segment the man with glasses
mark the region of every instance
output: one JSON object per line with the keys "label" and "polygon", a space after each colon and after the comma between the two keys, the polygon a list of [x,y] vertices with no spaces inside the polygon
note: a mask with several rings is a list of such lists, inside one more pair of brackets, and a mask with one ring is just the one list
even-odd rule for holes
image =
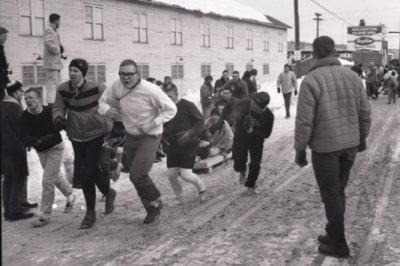
{"label": "man with glasses", "polygon": [[159,191],[148,174],[153,164],[163,131],[163,124],[173,118],[177,111],[176,106],[170,98],[162,91],[160,87],[140,78],[137,65],[132,59],[126,59],[121,62],[119,69],[119,79],[106,89],[100,100],[100,104],[104,107],[102,112],[117,112],[121,115],[122,121],[115,121],[111,134],[115,136],[122,134],[126,131],[126,139],[125,148],[127,160],[130,171],[130,179],[135,187],[140,198],[147,213],[144,223],[148,224],[157,221],[160,215],[162,206],[161,196]]}
{"label": "man with glasses", "polygon": [[[263,151],[264,140],[269,137],[272,131],[274,119],[274,116],[271,110],[267,107],[270,100],[269,94],[265,92],[259,92],[254,95],[252,100],[248,99],[244,99],[232,102],[226,106],[221,116],[222,121],[229,116],[234,120],[234,124],[233,128],[234,132],[233,145],[233,150],[234,170],[240,173],[239,178],[239,182],[247,187],[250,192],[256,194],[258,193],[256,182],[258,178]],[[246,178],[247,164],[248,153],[250,156],[249,170]]]}
{"label": "man with glasses", "polygon": [[224,84],[220,90],[221,91],[225,89],[226,88],[231,88],[232,92],[232,97],[238,99],[248,98],[249,96],[248,88],[246,82],[240,79],[239,73],[238,71],[234,71],[232,75],[232,79],[228,81]]}

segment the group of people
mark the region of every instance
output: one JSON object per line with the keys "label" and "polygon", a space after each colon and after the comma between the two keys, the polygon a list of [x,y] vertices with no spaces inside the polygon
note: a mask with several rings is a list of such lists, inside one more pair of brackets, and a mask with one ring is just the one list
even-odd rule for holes
{"label": "group of people", "polygon": [[[41,214],[32,224],[35,228],[49,224],[56,186],[66,198],[65,213],[71,212],[75,201],[74,189],[82,189],[86,204],[86,213],[79,228],[86,229],[93,227],[96,221],[96,186],[105,197],[104,214],[112,214],[117,191],[110,187],[110,178],[100,165],[102,151],[105,137],[124,138],[125,165],[129,172],[129,177],[147,213],[143,222],[147,224],[157,222],[163,207],[160,191],[149,175],[162,141],[167,157],[167,175],[172,188],[179,201],[183,193],[179,178],[196,186],[200,201],[206,200],[206,187],[202,179],[191,171],[200,149],[209,146],[207,154],[227,153],[232,149],[234,170],[238,172],[239,180],[251,193],[256,193],[264,142],[271,134],[274,122],[274,114],[268,107],[271,98],[267,92],[257,92],[256,70],[246,71],[241,80],[238,71],[232,72],[232,79],[228,79],[229,73],[225,70],[213,88],[211,76],[207,76],[200,90],[202,113],[192,101],[180,98],[177,86],[166,79],[162,85],[153,80],[142,80],[136,62],[127,58],[120,63],[118,71],[119,78],[108,87],[87,80],[88,63],[79,57],[69,63],[69,80],[57,85],[52,103],[51,94],[47,95],[48,102],[43,107],[41,91],[33,88],[24,91],[20,82],[9,83],[6,87],[7,94],[1,102],[1,145],[4,217],[10,221],[30,218],[35,215],[28,209],[34,205],[27,202],[26,185],[28,170],[26,149],[31,147],[36,150],[43,168]],[[320,253],[347,258],[349,251],[344,231],[345,191],[351,169],[357,153],[366,149],[366,139],[369,133],[371,111],[364,86],[357,74],[341,65],[335,55],[335,43],[330,37],[322,36],[313,41],[314,64],[300,86],[295,125],[295,163],[302,167],[308,164],[306,148],[311,148],[313,169],[325,208],[327,221],[325,234],[318,237]],[[285,100],[286,118],[290,117],[289,103],[293,92],[297,95],[297,81],[286,64],[277,81],[278,92],[282,92]],[[65,130],[74,150],[74,171],[72,185],[67,181],[61,171],[63,152],[63,143],[60,130]],[[45,43],[45,49],[53,49],[52,55],[61,61],[62,49],[58,37],[51,38],[45,33],[45,41],[51,39],[55,47]],[[58,28],[60,16],[52,14],[50,18],[51,32]],[[52,69],[51,80],[57,80],[59,73],[57,69]],[[20,103],[24,95],[27,107],[24,111]]]}

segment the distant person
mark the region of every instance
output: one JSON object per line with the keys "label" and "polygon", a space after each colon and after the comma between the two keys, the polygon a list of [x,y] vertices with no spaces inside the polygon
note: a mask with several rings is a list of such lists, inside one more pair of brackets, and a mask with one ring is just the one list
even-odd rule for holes
{"label": "distant person", "polygon": [[8,73],[9,75],[8,64],[4,50],[4,45],[7,39],[7,36],[8,30],[2,27],[0,27],[0,101],[3,100],[3,99],[5,95],[5,91],[6,87],[9,82]]}
{"label": "distant person", "polygon": [[362,63],[355,63],[354,66],[351,67],[351,71],[352,70],[356,73],[357,73],[360,78],[362,78],[363,71],[362,70]]}
{"label": "distant person", "polygon": [[2,186],[2,200],[4,208],[4,216],[7,221],[13,221],[30,218],[34,216],[25,205],[26,182],[28,174],[28,165],[26,148],[22,141],[23,132],[19,119],[23,111],[20,104],[23,94],[22,85],[19,81],[11,83],[6,87],[7,93],[1,103],[1,174],[5,177]]}
{"label": "distant person", "polygon": [[286,114],[285,118],[290,118],[290,111],[291,97],[294,90],[294,95],[297,95],[297,81],[296,76],[294,72],[290,70],[290,66],[286,63],[284,66],[284,71],[280,73],[277,82],[277,90],[279,94],[282,90],[285,106]]}
{"label": "distant person", "polygon": [[165,76],[164,79],[164,83],[163,81],[164,85],[171,84],[172,82],[172,78],[169,76]]}
{"label": "distant person", "polygon": [[232,75],[232,79],[228,81],[222,86],[221,91],[227,88],[231,88],[232,92],[232,97],[238,99],[248,98],[249,96],[248,88],[246,82],[240,79],[240,76],[238,71],[234,71]]}
{"label": "distant person", "polygon": [[160,192],[150,177],[149,174],[156,156],[156,152],[158,148],[163,130],[163,124],[172,119],[176,113],[176,106],[160,87],[145,80],[141,79],[136,62],[130,59],[125,59],[120,63],[119,70],[119,79],[106,89],[100,100],[100,104],[104,104],[109,106],[109,112],[117,112],[121,117],[122,121],[115,120],[111,134],[112,136],[116,136],[126,131],[126,141],[125,145],[126,159],[129,170],[129,177],[136,190],[141,201],[147,212],[147,214],[143,222],[146,224],[154,223],[159,219],[163,205]]}
{"label": "distant person", "polygon": [[252,69],[250,72],[251,75],[250,80],[251,80],[253,84],[253,88],[252,92],[249,88],[249,97],[252,98],[253,98],[254,94],[260,89],[260,85],[258,85],[257,80],[257,76],[258,72],[257,69]]}
{"label": "distant person", "polygon": [[176,116],[165,124],[164,138],[168,141],[167,154],[167,159],[168,177],[177,199],[181,201],[183,192],[178,177],[180,177],[185,181],[195,185],[199,194],[199,199],[201,202],[206,200],[206,188],[204,182],[196,175],[192,172],[197,152],[198,138],[204,123],[203,117],[195,104],[187,100],[179,98],[177,87],[173,84],[169,84],[165,89],[165,91],[168,96],[177,105],[177,111]]}
{"label": "distant person", "polygon": [[258,88],[254,87],[254,83],[252,79],[251,78],[252,76],[250,71],[246,71],[243,73],[242,80],[247,83],[246,84],[248,89],[249,95],[250,100],[254,95],[256,93],[257,89]]}
{"label": "distant person", "polygon": [[112,124],[108,125],[106,117],[98,113],[99,105],[99,99],[105,89],[104,85],[89,81],[85,79],[88,69],[88,63],[83,59],[72,59],[69,65],[69,81],[64,82],[58,87],[57,92],[56,99],[53,110],[53,117],[54,125],[57,130],[65,129],[68,137],[71,141],[74,152],[74,165],[73,188],[82,188],[86,204],[86,214],[80,226],[81,229],[87,229],[93,227],[96,221],[96,213],[95,209],[96,199],[96,186],[105,197],[105,214],[109,214],[113,212],[114,208],[114,201],[116,197],[116,191],[110,187],[110,179],[101,172],[100,167],[100,155],[105,135],[107,134]]}
{"label": "distant person", "polygon": [[43,37],[43,43],[44,47],[43,54],[43,67],[46,72],[46,84],[44,92],[44,100],[46,105],[52,106],[54,103],[56,95],[56,90],[57,86],[61,83],[61,69],[63,68],[62,61],[63,48],[60,42],[60,38],[59,36],[58,29],[60,26],[60,15],[54,13],[49,15],[49,27],[45,31]]}
{"label": "distant person", "polygon": [[313,43],[313,56],[316,61],[302,82],[298,100],[295,130],[295,147],[296,153],[295,162],[301,167],[307,166],[306,151],[308,145],[312,151],[312,162],[316,179],[325,208],[327,223],[325,229],[327,234],[318,236],[319,246],[319,252],[329,256],[344,257],[349,256],[349,250],[345,236],[344,217],[346,201],[345,190],[353,163],[358,152],[366,149],[366,139],[369,133],[371,120],[370,116],[371,110],[365,94],[365,89],[358,75],[349,69],[341,65],[335,54],[335,45],[333,40],[325,35],[315,39]]}
{"label": "distant person", "polygon": [[213,79],[211,75],[207,75],[204,79],[204,83],[202,85],[200,89],[200,100],[202,108],[203,118],[206,119],[210,116],[210,112],[213,107],[213,92],[214,90],[212,84]]}
{"label": "distant person", "polygon": [[[259,92],[254,95],[253,100],[247,99],[243,99],[232,102],[227,106],[225,108],[221,118],[223,120],[230,114],[234,122],[234,134],[232,151],[233,149],[234,170],[239,173],[239,182],[247,187],[249,191],[255,194],[259,193],[256,184],[259,175],[261,159],[263,154],[264,140],[269,137],[272,131],[274,119],[274,116],[272,112],[268,107],[270,100],[269,94],[265,92]],[[249,170],[247,174],[247,165],[248,155],[250,155]]]}
{"label": "distant person", "polygon": [[388,104],[395,103],[396,103],[396,93],[397,88],[399,85],[398,79],[398,75],[396,71],[395,70],[391,70],[385,75],[384,79],[387,80],[388,85]]}
{"label": "distant person", "polygon": [[214,90],[214,94],[218,94],[220,91],[220,90],[225,83],[229,80],[229,74],[228,70],[224,70],[222,73],[221,78],[217,80],[216,79]]}
{"label": "distant person", "polygon": [[43,169],[42,184],[42,190],[41,213],[39,218],[31,223],[35,227],[40,227],[48,224],[51,218],[52,208],[55,198],[55,186],[66,198],[65,213],[71,213],[75,199],[72,188],[60,170],[63,162],[63,154],[64,148],[61,135],[56,129],[53,123],[51,109],[46,106],[42,106],[41,101],[41,94],[39,90],[31,88],[24,93],[27,108],[22,114],[20,120],[23,131],[23,141],[26,147],[33,147],[36,151]]}
{"label": "distant person", "polygon": [[366,88],[367,96],[371,99],[377,100],[378,96],[378,84],[380,84],[380,80],[378,76],[377,69],[377,68],[374,62],[370,62],[365,76]]}

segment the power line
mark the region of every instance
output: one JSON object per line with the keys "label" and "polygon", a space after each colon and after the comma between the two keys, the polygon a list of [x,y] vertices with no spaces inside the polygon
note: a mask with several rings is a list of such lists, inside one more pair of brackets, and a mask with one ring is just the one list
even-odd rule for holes
{"label": "power line", "polygon": [[345,20],[334,13],[323,6],[314,0],[310,0],[314,3],[319,6],[326,11],[332,15],[343,21],[352,26],[354,26],[353,24]]}

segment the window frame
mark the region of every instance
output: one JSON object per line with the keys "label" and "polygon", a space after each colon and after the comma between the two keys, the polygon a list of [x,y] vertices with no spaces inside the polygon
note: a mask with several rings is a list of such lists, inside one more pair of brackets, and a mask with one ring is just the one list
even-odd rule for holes
{"label": "window frame", "polygon": [[245,49],[249,50],[253,50],[253,30],[249,29],[247,30],[246,31],[246,38],[247,48]]}
{"label": "window frame", "polygon": [[[86,40],[99,41],[103,41],[105,40],[104,33],[104,7],[101,5],[84,3],[83,5],[84,21],[84,30],[83,39]],[[101,38],[99,38],[95,37],[95,26],[97,25],[101,25]],[[86,21],[86,10],[87,6],[91,8],[91,22]],[[95,14],[95,9],[101,9],[101,23],[97,23],[96,20],[97,16]],[[91,33],[91,37],[87,37],[86,34],[87,34],[86,29],[86,25],[90,24]]]}
{"label": "window frame", "polygon": [[200,26],[200,32],[202,43],[201,47],[206,48],[210,48],[211,46],[211,34],[210,36],[211,31],[211,27],[209,23],[201,23]]}
{"label": "window frame", "polygon": [[[27,0],[25,1],[29,1],[29,16],[25,15],[22,15],[22,5],[21,1],[18,1],[18,15],[19,23],[19,34],[20,36],[41,37],[44,35],[45,27],[45,17],[44,0]],[[29,18],[29,33],[22,33],[23,18]],[[42,16],[37,16],[34,13],[35,10],[33,2],[41,2],[41,6]],[[41,18],[42,22],[42,27],[41,31],[38,31],[36,25],[35,21],[37,18]]]}
{"label": "window frame", "polygon": [[264,33],[264,39],[263,43],[264,49],[262,50],[266,51],[269,51],[269,33],[270,32],[266,31]]}
{"label": "window frame", "polygon": [[207,75],[211,75],[212,71],[211,73],[211,64],[209,63],[204,63],[200,65],[200,76],[201,78],[205,78]]}
{"label": "window frame", "polygon": [[[136,43],[145,43],[145,44],[149,43],[148,38],[148,17],[147,13],[144,12],[134,11],[132,15],[132,34],[133,42]],[[134,17],[136,14],[138,19],[138,24],[136,28],[135,25]],[[145,26],[142,25],[142,18],[144,15],[146,20]],[[136,41],[134,37],[135,33],[135,28],[137,31],[138,40]]]}
{"label": "window frame", "polygon": [[226,48],[229,49],[234,49],[234,30],[233,26],[226,26]]}
{"label": "window frame", "polygon": [[[174,63],[172,64],[171,65],[171,78],[174,79],[184,79],[184,65],[179,63]],[[175,73],[174,72],[174,67],[176,68]]]}
{"label": "window frame", "polygon": [[[107,79],[106,78],[106,64],[104,63],[96,63],[94,64],[89,64],[88,73],[87,71],[86,79],[93,82],[99,83],[103,83],[105,84]],[[99,67],[104,67],[104,80],[98,80],[103,77],[99,75]],[[93,79],[90,78],[91,70],[92,66],[94,69],[94,74],[95,75],[91,76],[95,78]]]}
{"label": "window frame", "polygon": [[[172,26],[172,21],[174,25],[173,28],[171,27],[170,36],[171,34],[171,45],[182,46],[183,46],[183,34],[182,19],[180,18],[171,18],[170,21],[171,24],[169,25]],[[181,22],[179,23],[180,29],[180,31],[178,31],[179,29],[177,22]],[[178,39],[179,36],[179,40]],[[180,42],[178,41],[180,40]]]}
{"label": "window frame", "polygon": [[263,66],[263,75],[269,75],[270,73],[269,68],[270,70],[269,65],[269,63],[264,63]]}
{"label": "window frame", "polygon": [[[138,66],[137,71],[139,72],[142,79],[146,79],[150,77],[150,67],[149,63],[138,63],[137,66]],[[147,75],[142,74],[144,73],[143,67],[144,68],[147,67]]]}
{"label": "window frame", "polygon": [[225,71],[226,69],[231,77],[233,75],[231,74],[235,71],[234,64],[232,63],[227,62],[229,63],[225,63]]}
{"label": "window frame", "polygon": [[[42,64],[32,63],[28,63],[26,64],[21,64],[21,69],[22,81],[24,85],[29,86],[45,86],[46,84],[47,79],[46,76],[46,72]],[[27,82],[27,77],[26,79],[25,74],[26,73],[24,70],[25,67],[33,67],[33,72],[32,72],[28,74],[33,74],[33,78],[30,78],[31,81],[32,79],[34,83]],[[43,75],[41,76],[40,77],[40,72]]]}

